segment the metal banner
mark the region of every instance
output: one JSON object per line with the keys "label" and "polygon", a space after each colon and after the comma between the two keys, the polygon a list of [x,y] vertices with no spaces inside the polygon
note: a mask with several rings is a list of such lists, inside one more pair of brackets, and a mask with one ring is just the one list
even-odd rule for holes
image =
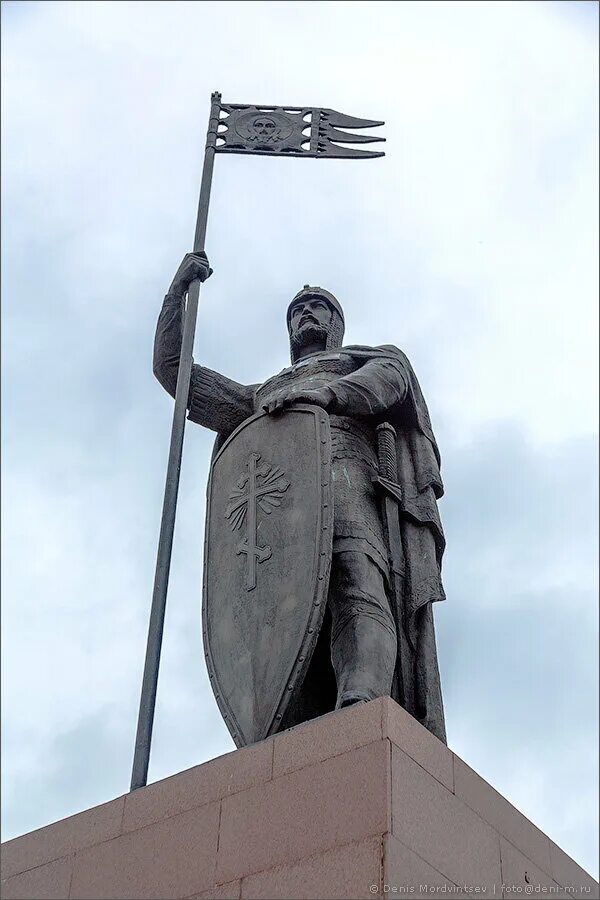
{"label": "metal banner", "polygon": [[377,134],[348,132],[339,129],[368,129],[383,125],[384,121],[358,118],[326,108],[265,106],[221,103],[218,129],[212,135],[216,152],[261,155],[282,155],[312,158],[374,158],[384,156],[384,152],[358,149],[347,145],[380,142],[386,139]]}

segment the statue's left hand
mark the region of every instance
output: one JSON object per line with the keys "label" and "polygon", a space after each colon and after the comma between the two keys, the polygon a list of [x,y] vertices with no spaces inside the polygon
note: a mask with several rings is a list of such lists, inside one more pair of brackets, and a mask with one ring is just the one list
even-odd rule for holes
{"label": "statue's left hand", "polygon": [[304,403],[317,406],[327,410],[333,399],[332,391],[328,388],[323,389],[305,390],[293,390],[286,394],[282,394],[263,405],[263,410],[272,416],[280,413],[294,404]]}

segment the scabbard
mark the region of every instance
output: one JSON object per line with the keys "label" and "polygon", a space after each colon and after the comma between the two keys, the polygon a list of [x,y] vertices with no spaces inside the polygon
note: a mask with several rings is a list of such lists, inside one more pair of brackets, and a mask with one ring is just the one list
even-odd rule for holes
{"label": "scabbard", "polygon": [[382,423],[377,428],[377,442],[379,475],[374,480],[380,492],[382,516],[387,547],[390,572],[391,599],[397,634],[397,661],[395,677],[398,695],[402,706],[413,715],[415,703],[414,690],[415,676],[414,672],[415,662],[414,653],[407,636],[407,620],[404,599],[405,566],[400,523],[400,510],[401,488],[398,482],[396,439],[396,431],[390,423]]}

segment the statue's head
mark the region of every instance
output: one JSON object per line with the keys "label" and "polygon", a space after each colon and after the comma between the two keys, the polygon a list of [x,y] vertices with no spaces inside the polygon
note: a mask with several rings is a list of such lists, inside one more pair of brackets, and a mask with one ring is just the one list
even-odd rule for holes
{"label": "statue's head", "polygon": [[287,323],[290,340],[291,357],[293,363],[301,356],[303,348],[310,346],[317,346],[324,350],[341,347],[344,333],[344,318],[342,308],[334,295],[321,287],[307,285],[292,299],[287,312]]}

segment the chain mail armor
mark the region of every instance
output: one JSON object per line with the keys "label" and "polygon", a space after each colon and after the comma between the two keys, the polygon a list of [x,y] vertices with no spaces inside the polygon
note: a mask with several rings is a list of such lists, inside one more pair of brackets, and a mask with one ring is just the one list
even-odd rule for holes
{"label": "chain mail armor", "polygon": [[[334,487],[334,552],[357,550],[366,553],[387,576],[387,555],[378,504],[371,478],[378,473],[374,428],[368,421],[342,415],[330,414],[332,445],[332,480]],[[254,409],[258,412],[266,402],[291,389],[311,389],[329,387],[335,390],[335,380],[351,374],[355,367],[350,358],[339,353],[325,352],[302,360],[261,385],[255,392]]]}

